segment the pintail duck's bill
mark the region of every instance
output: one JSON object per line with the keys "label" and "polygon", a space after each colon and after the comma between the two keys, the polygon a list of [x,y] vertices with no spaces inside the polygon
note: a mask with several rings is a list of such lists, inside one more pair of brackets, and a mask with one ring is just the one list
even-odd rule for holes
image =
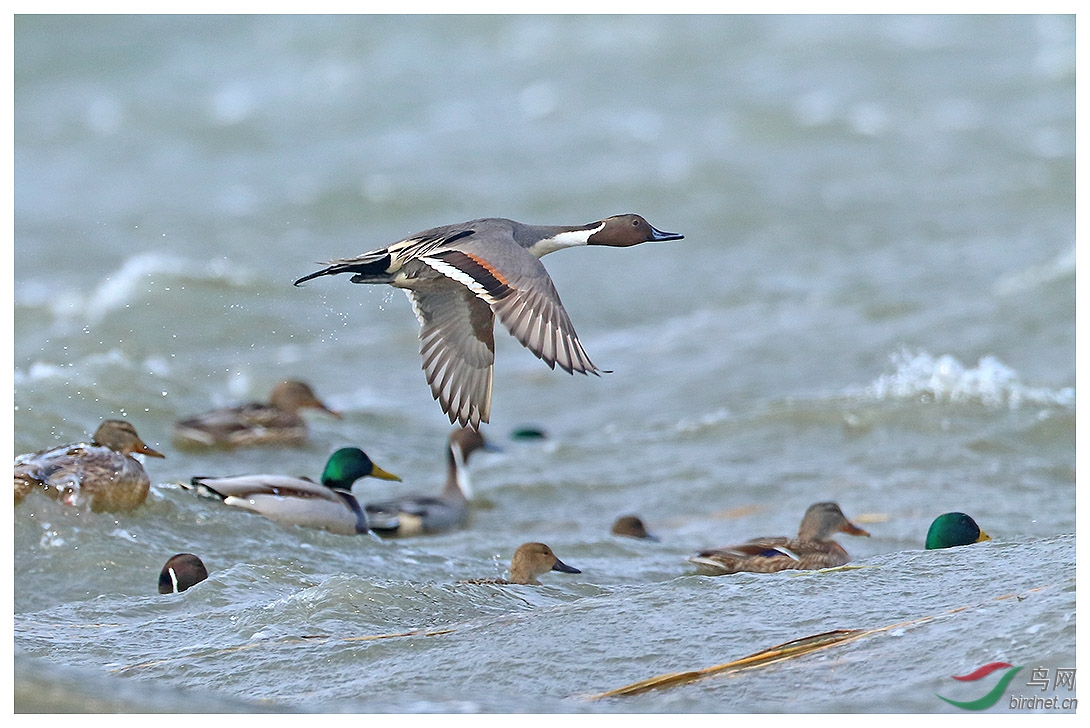
{"label": "pintail duck's bill", "polygon": [[566,573],[571,573],[575,574],[582,573],[581,570],[566,564],[558,558],[551,570],[554,571]]}
{"label": "pintail duck's bill", "polygon": [[652,226],[651,229],[651,238],[650,242],[661,242],[673,240],[679,240],[684,238],[684,235],[678,233],[664,232],[657,229]]}

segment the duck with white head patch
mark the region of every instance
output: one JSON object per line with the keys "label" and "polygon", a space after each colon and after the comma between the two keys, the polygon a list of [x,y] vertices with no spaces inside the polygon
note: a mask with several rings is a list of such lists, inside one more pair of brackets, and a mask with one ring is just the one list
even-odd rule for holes
{"label": "duck with white head patch", "polygon": [[447,480],[443,491],[436,496],[410,495],[375,503],[367,503],[364,507],[371,528],[376,534],[386,537],[400,537],[440,533],[468,526],[470,516],[469,498],[472,494],[466,464],[471,454],[479,449],[494,450],[498,449],[485,441],[479,431],[472,428],[465,427],[456,429],[451,433],[446,454],[447,466]]}

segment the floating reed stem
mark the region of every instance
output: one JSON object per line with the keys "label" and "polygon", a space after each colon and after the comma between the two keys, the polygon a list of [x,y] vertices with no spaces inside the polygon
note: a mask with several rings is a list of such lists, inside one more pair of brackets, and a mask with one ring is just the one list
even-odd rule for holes
{"label": "floating reed stem", "polygon": [[799,657],[824,649],[875,634],[905,627],[921,624],[941,616],[957,613],[979,606],[989,601],[999,601],[1015,598],[1021,600],[1027,594],[1049,588],[1043,586],[1031,589],[1023,594],[1006,594],[972,605],[967,605],[951,609],[938,615],[930,615],[873,629],[839,629],[793,640],[729,662],[696,670],[664,674],[605,692],[589,696],[588,700],[637,695],[653,690],[679,686],[713,675],[750,669],[788,659]]}

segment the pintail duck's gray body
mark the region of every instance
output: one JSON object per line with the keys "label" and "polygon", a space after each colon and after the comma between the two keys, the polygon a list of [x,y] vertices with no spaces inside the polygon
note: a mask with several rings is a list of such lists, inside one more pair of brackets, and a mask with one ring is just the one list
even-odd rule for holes
{"label": "pintail duck's gray body", "polygon": [[406,290],[422,328],[420,335],[423,367],[433,394],[452,422],[475,427],[489,420],[494,352],[493,319],[497,315],[513,336],[551,367],[559,366],[570,373],[599,374],[599,370],[585,352],[540,257],[558,249],[583,245],[629,246],[645,242],[681,239],[682,235],[658,231],[638,215],[619,215],[584,226],[535,226],[499,218],[487,218],[434,228],[361,256],[331,261],[326,268],[296,280],[296,285],[319,276],[352,273],[352,283],[388,284]]}
{"label": "pintail duck's gray body", "polygon": [[331,455],[319,484],[305,478],[271,474],[242,475],[216,478],[199,476],[182,486],[205,496],[218,499],[227,505],[248,510],[282,524],[327,530],[334,533],[348,535],[367,533],[370,527],[362,507],[351,492],[353,481],[369,475],[389,480],[401,479],[375,466],[367,455],[357,448],[342,448]]}
{"label": "pintail duck's gray body", "polygon": [[457,429],[451,434],[447,451],[447,479],[443,491],[437,496],[412,495],[375,503],[369,503],[364,506],[370,527],[376,534],[386,537],[400,537],[439,533],[466,527],[470,520],[469,483],[466,465],[471,454],[479,449],[493,449],[477,430],[466,427]]}

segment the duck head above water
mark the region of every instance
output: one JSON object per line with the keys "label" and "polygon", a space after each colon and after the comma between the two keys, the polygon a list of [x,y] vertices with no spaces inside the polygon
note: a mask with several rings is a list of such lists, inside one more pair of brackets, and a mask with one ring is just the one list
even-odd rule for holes
{"label": "duck head above water", "polygon": [[453,430],[449,438],[448,463],[447,481],[444,490],[444,496],[469,499],[473,496],[473,492],[471,480],[466,464],[471,454],[479,450],[495,452],[500,449],[486,441],[482,434],[476,429],[471,427],[463,427]]}
{"label": "duck head above water", "polygon": [[92,438],[92,445],[103,447],[125,455],[137,453],[159,458],[166,458],[163,454],[151,448],[142,441],[132,424],[123,420],[105,420],[99,425]]}
{"label": "duck head above water", "polygon": [[599,226],[601,227],[587,238],[587,245],[603,245],[615,247],[627,247],[646,242],[660,242],[684,239],[683,235],[675,233],[663,232],[653,227],[641,216],[637,214],[623,214],[609,217],[602,221],[589,225],[588,227]]}
{"label": "duck head above water", "polygon": [[645,525],[639,517],[632,515],[618,517],[611,527],[611,533],[615,535],[654,541],[658,541],[659,539],[647,531]]}
{"label": "duck head above water", "polygon": [[811,505],[807,510],[801,522],[797,537],[799,541],[828,541],[836,532],[843,532],[851,535],[870,536],[869,532],[856,526],[847,519],[838,504],[831,502],[823,502]]}
{"label": "duck head above water", "polygon": [[990,536],[983,532],[973,518],[964,513],[956,512],[941,514],[932,523],[926,536],[925,549],[938,549],[966,545],[991,540]]}
{"label": "duck head above water", "polygon": [[296,380],[287,380],[277,384],[270,394],[269,403],[278,409],[289,412],[296,412],[300,409],[308,408],[321,410],[338,419],[342,419],[342,415],[330,408],[318,398],[310,386],[304,382]]}
{"label": "duck head above water", "polygon": [[336,450],[329,458],[321,477],[321,483],[333,489],[350,491],[354,482],[359,479],[368,476],[394,481],[401,481],[400,477],[386,471],[374,464],[367,454],[357,447],[347,447]]}
{"label": "duck head above water", "polygon": [[160,574],[158,584],[159,594],[177,593],[182,592],[208,578],[208,572],[202,560],[194,554],[182,553],[171,557],[164,566]]}
{"label": "duck head above water", "polygon": [[579,569],[568,565],[561,561],[545,543],[531,542],[520,545],[514,554],[510,566],[510,584],[520,584],[539,585],[538,577],[550,571],[556,571],[566,573],[582,573]]}

